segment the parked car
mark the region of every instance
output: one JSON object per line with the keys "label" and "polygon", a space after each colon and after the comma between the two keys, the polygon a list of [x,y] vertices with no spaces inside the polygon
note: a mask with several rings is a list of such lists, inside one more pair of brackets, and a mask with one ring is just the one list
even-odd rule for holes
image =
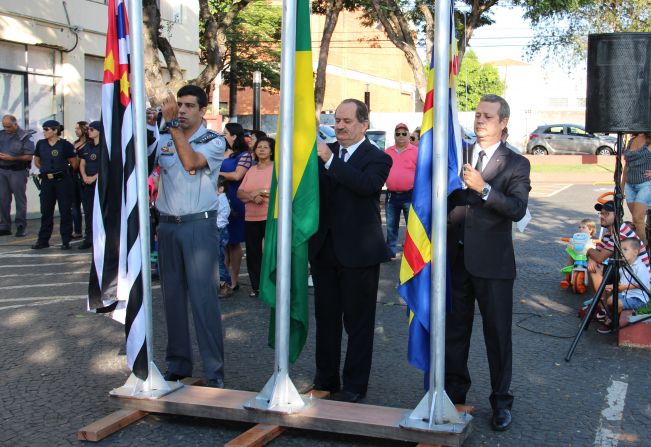
{"label": "parked car", "polygon": [[616,151],[616,138],[611,136],[603,135],[597,135],[587,132],[583,126],[571,124],[553,124],[540,126],[530,134],[526,149],[526,153],[536,155],[561,154],[581,154],[604,155],[613,155]]}

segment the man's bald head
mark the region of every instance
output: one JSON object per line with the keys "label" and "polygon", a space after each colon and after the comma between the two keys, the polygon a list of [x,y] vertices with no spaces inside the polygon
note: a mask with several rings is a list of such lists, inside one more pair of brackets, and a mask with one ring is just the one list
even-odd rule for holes
{"label": "man's bald head", "polygon": [[18,125],[16,117],[12,115],[8,114],[7,114],[2,117],[2,125],[4,130],[8,133],[15,133],[18,129]]}

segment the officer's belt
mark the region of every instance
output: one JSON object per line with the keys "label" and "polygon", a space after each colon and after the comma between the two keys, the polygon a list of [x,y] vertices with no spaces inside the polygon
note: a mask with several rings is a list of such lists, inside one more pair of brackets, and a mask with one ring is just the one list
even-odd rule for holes
{"label": "officer's belt", "polygon": [[179,216],[167,215],[161,214],[159,218],[159,222],[164,223],[174,223],[179,224],[198,220],[211,219],[216,219],[217,213],[216,209],[211,211],[206,211],[198,213],[190,214]]}
{"label": "officer's belt", "polygon": [[46,180],[44,179],[50,180],[61,179],[65,177],[67,173],[63,172],[57,172],[55,173],[43,173],[39,174],[40,178]]}
{"label": "officer's belt", "polygon": [[27,169],[27,167],[23,164],[19,164],[21,165],[14,165],[6,166],[0,165],[0,169],[14,171],[23,171]]}

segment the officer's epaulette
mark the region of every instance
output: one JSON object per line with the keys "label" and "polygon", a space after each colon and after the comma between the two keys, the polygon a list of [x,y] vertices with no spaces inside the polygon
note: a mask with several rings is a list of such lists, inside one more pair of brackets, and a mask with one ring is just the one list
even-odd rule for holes
{"label": "officer's epaulette", "polygon": [[201,144],[206,143],[218,137],[223,136],[222,134],[211,130],[207,130],[204,134],[191,141],[191,143],[197,143]]}

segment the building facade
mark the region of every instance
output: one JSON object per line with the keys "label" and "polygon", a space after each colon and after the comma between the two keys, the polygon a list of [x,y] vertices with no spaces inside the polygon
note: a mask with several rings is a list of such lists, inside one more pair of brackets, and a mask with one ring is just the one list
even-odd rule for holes
{"label": "building facade", "polygon": [[[107,0],[66,0],[62,1],[34,0],[26,1],[0,0],[0,114],[14,114],[22,127],[36,130],[40,135],[42,122],[48,119],[56,119],[64,124],[66,137],[72,139],[76,121],[99,119],[101,110],[101,88],[107,24]],[[198,55],[198,5],[196,0],[160,0],[163,30],[170,40],[182,67],[187,70],[187,76],[196,76],[200,69]]]}

